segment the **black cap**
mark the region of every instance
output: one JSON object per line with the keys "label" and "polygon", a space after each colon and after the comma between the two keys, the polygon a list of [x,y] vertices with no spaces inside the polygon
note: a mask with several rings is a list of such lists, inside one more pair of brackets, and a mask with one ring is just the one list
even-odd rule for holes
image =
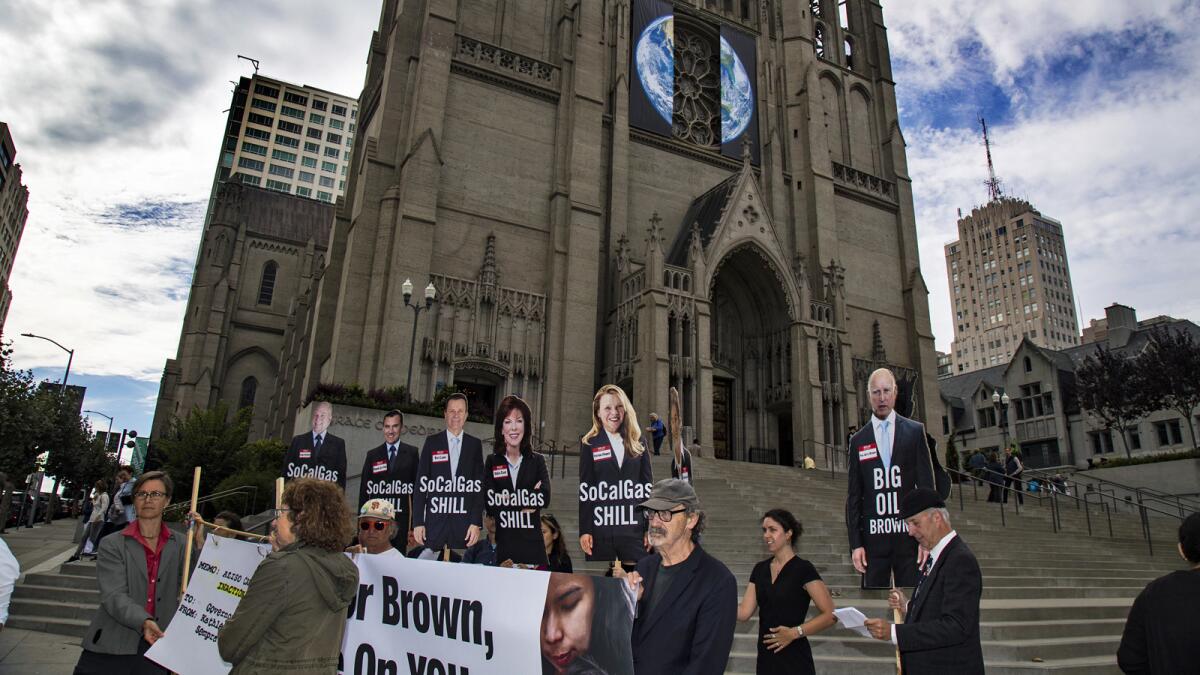
{"label": "black cap", "polygon": [[903,520],[910,518],[928,509],[945,507],[945,503],[937,491],[927,488],[917,488],[906,494],[901,501],[900,516]]}
{"label": "black cap", "polygon": [[667,511],[681,505],[695,508],[699,506],[699,501],[694,489],[688,481],[679,479],[668,478],[659,481],[653,485],[651,495],[649,499],[639,504],[639,508],[657,511]]}

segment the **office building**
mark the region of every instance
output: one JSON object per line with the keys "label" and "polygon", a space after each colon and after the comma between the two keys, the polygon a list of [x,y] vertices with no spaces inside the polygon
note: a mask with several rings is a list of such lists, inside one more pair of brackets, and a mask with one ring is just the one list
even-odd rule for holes
{"label": "office building", "polygon": [[22,174],[20,165],[15,163],[16,149],[7,124],[0,121],[0,293],[0,330],[3,329],[12,298],[9,282],[14,262],[28,215],[28,190],[21,182]]}

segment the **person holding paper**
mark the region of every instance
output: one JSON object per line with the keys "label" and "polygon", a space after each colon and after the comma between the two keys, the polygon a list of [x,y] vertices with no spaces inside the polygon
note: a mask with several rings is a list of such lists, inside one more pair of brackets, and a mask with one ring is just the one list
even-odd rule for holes
{"label": "person holding paper", "polygon": [[468,408],[466,396],[456,392],[447,398],[444,409],[445,431],[427,436],[419,458],[414,496],[412,521],[416,543],[439,552],[445,547],[461,552],[477,543],[481,538],[482,517],[484,509],[482,441],[464,431]]}
{"label": "person holding paper", "polygon": [[338,484],[309,477],[289,481],[272,523],[272,552],[258,565],[235,612],[222,627],[217,638],[220,657],[233,665],[231,675],[258,673],[288,673],[292,675],[327,675],[336,671],[349,604],[358,591],[358,568],[343,552],[343,545],[351,536],[351,517]]}
{"label": "person holding paper", "polygon": [[902,672],[914,675],[929,673],[953,673],[957,675],[981,675],[985,672],[980,637],[980,602],[982,591],[981,571],[973,552],[952,528],[945,504],[936,490],[919,488],[907,494],[901,503],[901,514],[907,525],[909,535],[930,552],[909,603],[901,590],[891,590],[888,605],[904,614],[904,623],[894,625],[885,619],[866,619],[865,624],[876,639],[890,641],[899,648]]}
{"label": "person holding paper", "polygon": [[74,675],[114,675],[169,672],[142,656],[168,627],[178,605],[184,554],[184,537],[173,533],[162,521],[163,510],[170,504],[173,486],[170,476],[153,470],[142,475],[129,487],[136,517],[120,531],[100,540],[97,569],[101,603],[84,635],[81,654],[74,670]]}
{"label": "person holding paper", "polygon": [[614,561],[619,560],[627,571],[648,554],[649,546],[645,538],[646,520],[637,505],[649,496],[653,482],[652,468],[641,441],[641,432],[634,409],[624,391],[616,385],[603,385],[593,398],[593,427],[581,438],[580,453],[579,519],[580,545],[588,560]]}
{"label": "person holding paper", "polygon": [[544,457],[533,450],[531,441],[532,415],[528,406],[520,397],[509,395],[502,400],[497,409],[494,426],[494,452],[486,458],[484,476],[487,510],[496,520],[497,559],[502,562],[509,561],[516,566],[547,568],[548,562],[541,534],[540,512],[550,501],[550,481]]}
{"label": "person holding paper", "polygon": [[[762,517],[763,540],[771,557],[756,564],[738,611],[738,621],[745,622],[759,611],[759,641],[756,673],[761,674],[815,674],[815,667],[807,637],[835,624],[833,598],[813,565],[795,554],[795,549],[802,530],[801,524],[790,512],[782,509],[772,509]],[[810,600],[815,603],[820,613],[811,620],[806,621]]]}

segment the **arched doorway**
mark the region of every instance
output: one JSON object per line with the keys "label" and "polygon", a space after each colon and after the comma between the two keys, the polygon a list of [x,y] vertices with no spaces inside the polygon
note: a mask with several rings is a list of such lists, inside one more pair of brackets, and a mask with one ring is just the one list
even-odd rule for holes
{"label": "arched doorway", "polygon": [[734,250],[723,258],[713,279],[710,295],[712,314],[710,349],[713,385],[713,443],[715,456],[753,462],[789,465],[793,464],[791,389],[791,312],[782,280],[764,254],[754,245],[746,245]]}

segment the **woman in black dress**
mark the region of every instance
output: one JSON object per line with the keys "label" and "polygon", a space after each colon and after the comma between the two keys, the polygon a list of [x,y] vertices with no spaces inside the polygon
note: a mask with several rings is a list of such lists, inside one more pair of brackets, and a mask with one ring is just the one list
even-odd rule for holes
{"label": "woman in black dress", "polygon": [[484,485],[487,512],[496,520],[496,559],[501,566],[543,567],[548,565],[542,538],[540,513],[550,500],[550,481],[543,455],[532,450],[531,433],[533,426],[529,407],[521,398],[511,395],[503,399],[497,409],[494,426],[494,452],[485,459]]}
{"label": "woman in black dress", "polygon": [[[795,555],[794,549],[802,532],[802,526],[790,512],[780,509],[771,509],[762,518],[763,539],[772,557],[758,563],[753,570],[744,596],[738,610],[738,621],[748,621],[759,610],[759,641],[756,673],[761,674],[814,674],[815,669],[807,636],[824,630],[835,623],[833,600],[828,589],[811,563]],[[820,613],[806,622],[810,600],[815,603]]]}

